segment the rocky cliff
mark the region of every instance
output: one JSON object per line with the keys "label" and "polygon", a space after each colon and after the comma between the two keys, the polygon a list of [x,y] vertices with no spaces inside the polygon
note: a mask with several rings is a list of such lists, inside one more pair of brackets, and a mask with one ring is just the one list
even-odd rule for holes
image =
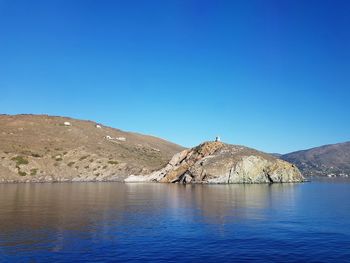
{"label": "rocky cliff", "polygon": [[206,142],[192,149],[187,149],[175,155],[163,169],[144,176],[140,176],[132,175],[125,179],[126,182],[148,182],[191,183],[278,183],[301,182],[305,180],[296,166],[272,156],[246,147],[234,145],[230,145],[219,142]]}

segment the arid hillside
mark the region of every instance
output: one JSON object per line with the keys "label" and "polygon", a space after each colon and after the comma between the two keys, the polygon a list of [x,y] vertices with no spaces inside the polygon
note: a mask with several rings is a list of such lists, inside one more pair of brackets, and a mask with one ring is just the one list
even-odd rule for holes
{"label": "arid hillside", "polygon": [[346,142],[344,143],[332,144],[301,151],[299,151],[280,156],[280,158],[295,164],[302,172],[306,176],[317,176],[340,177],[350,177],[350,142]]}
{"label": "arid hillside", "polygon": [[57,181],[121,181],[129,175],[147,174],[162,167],[177,153],[185,148],[159,138],[123,131],[105,126],[91,121],[85,121],[68,118],[43,115],[0,115],[0,182],[27,182],[32,181],[36,182]]}

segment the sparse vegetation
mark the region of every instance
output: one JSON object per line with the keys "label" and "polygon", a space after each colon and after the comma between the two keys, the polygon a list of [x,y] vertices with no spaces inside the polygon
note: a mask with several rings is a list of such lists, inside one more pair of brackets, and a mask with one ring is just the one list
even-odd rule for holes
{"label": "sparse vegetation", "polygon": [[90,156],[88,155],[84,155],[86,156],[82,156],[79,160],[80,161],[82,161],[88,158]]}
{"label": "sparse vegetation", "polygon": [[25,158],[22,156],[15,156],[17,157],[12,157],[14,158],[10,159],[16,162],[16,166],[23,165],[25,165],[29,163],[29,161]]}
{"label": "sparse vegetation", "polygon": [[42,157],[40,154],[31,152],[30,150],[24,150],[26,151],[21,151],[21,154],[34,157],[37,158]]}
{"label": "sparse vegetation", "polygon": [[113,161],[111,160],[107,162],[110,164],[115,165],[116,165],[120,162],[116,161]]}
{"label": "sparse vegetation", "polygon": [[95,159],[92,159],[88,160],[92,163],[94,160]]}
{"label": "sparse vegetation", "polygon": [[31,176],[35,176],[37,173],[38,169],[34,168],[30,170],[30,174]]}
{"label": "sparse vegetation", "polygon": [[71,167],[76,163],[74,162],[69,162],[67,165],[70,167]]}
{"label": "sparse vegetation", "polygon": [[89,165],[88,165],[83,168],[87,169],[89,168]]}
{"label": "sparse vegetation", "polygon": [[109,166],[105,165],[101,168],[104,169],[105,169]]}
{"label": "sparse vegetation", "polygon": [[54,159],[57,161],[62,161],[63,160],[60,156],[59,158]]}
{"label": "sparse vegetation", "polygon": [[25,176],[28,174],[26,172],[22,171],[19,170],[18,173],[20,176]]}

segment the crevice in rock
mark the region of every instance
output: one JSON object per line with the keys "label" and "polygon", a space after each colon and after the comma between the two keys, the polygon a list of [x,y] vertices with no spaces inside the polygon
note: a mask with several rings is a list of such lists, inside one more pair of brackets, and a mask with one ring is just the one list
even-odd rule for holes
{"label": "crevice in rock", "polygon": [[228,177],[227,183],[230,183],[230,181],[232,174],[235,169],[235,166],[232,166],[229,172],[229,176]]}
{"label": "crevice in rock", "polygon": [[175,179],[172,181],[170,182],[173,183],[178,183],[187,184],[187,178],[189,177],[192,179],[189,181],[192,181],[193,176],[191,175],[189,171],[186,171],[180,175]]}
{"label": "crevice in rock", "polygon": [[270,184],[274,183],[274,182],[271,177],[269,173],[265,171],[264,170],[265,175],[269,181],[269,183],[272,183]]}

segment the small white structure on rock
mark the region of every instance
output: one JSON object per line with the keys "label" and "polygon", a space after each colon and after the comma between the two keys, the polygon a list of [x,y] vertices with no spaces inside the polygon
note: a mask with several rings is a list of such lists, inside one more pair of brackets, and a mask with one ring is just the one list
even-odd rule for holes
{"label": "small white structure on rock", "polygon": [[215,142],[220,142],[221,140],[219,136],[217,136],[216,135]]}
{"label": "small white structure on rock", "polygon": [[64,124],[63,122],[64,126],[71,126],[71,123],[69,122],[64,122]]}
{"label": "small white structure on rock", "polygon": [[124,137],[115,137],[115,138],[108,135],[103,138],[106,138],[107,140],[111,140],[115,142],[116,141],[121,141],[125,142],[126,140],[126,138]]}
{"label": "small white structure on rock", "polygon": [[97,124],[96,123],[95,127],[101,129],[102,128],[101,125]]}

